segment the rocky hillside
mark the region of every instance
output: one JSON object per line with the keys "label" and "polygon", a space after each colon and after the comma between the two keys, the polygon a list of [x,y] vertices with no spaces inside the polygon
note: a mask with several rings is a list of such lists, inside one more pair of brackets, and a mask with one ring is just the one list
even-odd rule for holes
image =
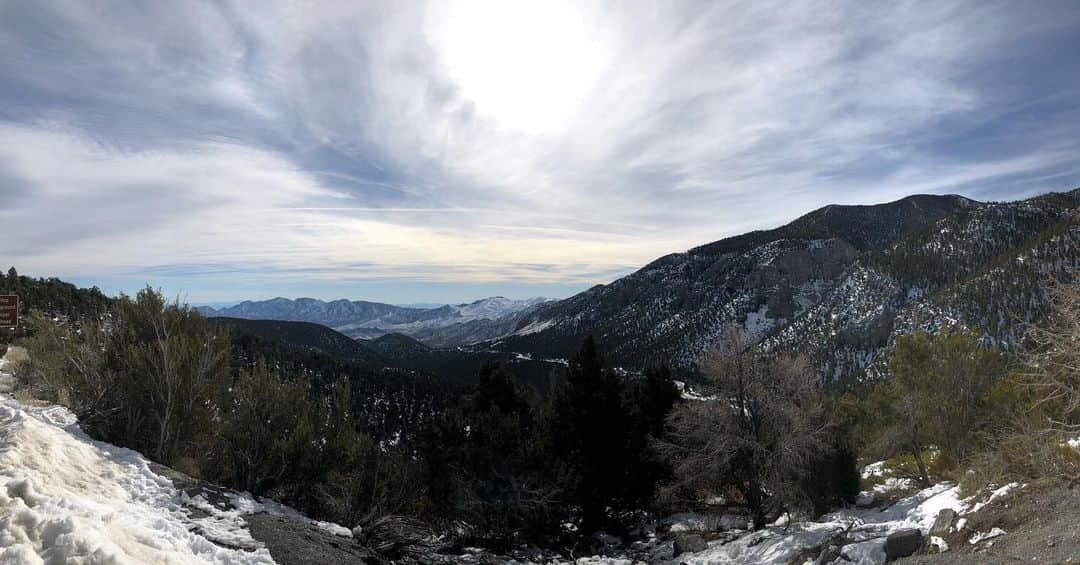
{"label": "rocky hillside", "polygon": [[777,229],[747,233],[659,259],[632,274],[562,301],[546,304],[522,317],[513,334],[490,344],[498,349],[548,357],[565,356],[587,331],[597,334],[613,361],[635,369],[661,357],[681,366],[691,366],[714,346],[720,331],[730,323],[742,327],[750,339],[763,341],[768,347],[803,351],[817,358],[824,370],[836,377],[859,376],[872,369],[882,349],[897,333],[955,323],[983,330],[987,339],[1007,346],[1018,337],[1022,321],[1039,317],[1044,299],[1039,284],[1046,275],[1080,263],[1080,189],[1016,202],[983,203],[956,196],[915,196],[876,206],[826,206]]}

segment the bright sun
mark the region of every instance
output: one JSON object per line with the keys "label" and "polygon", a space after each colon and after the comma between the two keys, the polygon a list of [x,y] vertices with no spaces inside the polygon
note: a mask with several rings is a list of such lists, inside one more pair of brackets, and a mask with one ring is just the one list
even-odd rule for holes
{"label": "bright sun", "polygon": [[563,129],[570,121],[574,112],[596,82],[607,57],[604,43],[578,5],[557,0],[467,0],[460,2],[435,1],[427,14],[427,33],[451,77],[458,85],[464,97],[473,103],[479,115],[494,120],[500,127],[536,134],[554,133]]}

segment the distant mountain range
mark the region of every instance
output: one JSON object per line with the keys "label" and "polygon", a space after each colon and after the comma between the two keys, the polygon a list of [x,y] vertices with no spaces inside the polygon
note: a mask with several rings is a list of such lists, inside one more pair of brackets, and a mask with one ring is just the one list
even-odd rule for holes
{"label": "distant mountain range", "polygon": [[663,358],[678,366],[691,367],[713,348],[724,326],[740,326],[751,341],[761,341],[767,348],[803,352],[815,358],[826,376],[858,378],[881,370],[881,353],[899,333],[956,325],[979,329],[985,340],[1009,347],[1019,339],[1024,322],[1042,315],[1046,298],[1040,284],[1046,276],[1063,276],[1065,269],[1080,266],[1080,193],[1079,189],[1015,202],[984,203],[957,196],[912,196],[892,203],[868,206],[826,206],[775,229],[748,233],[661,258],[608,285],[599,285],[565,300],[546,303],[522,315],[513,333],[485,344],[491,348],[539,357],[565,357],[587,332],[595,334],[610,360],[632,369]]}
{"label": "distant mountain range", "polygon": [[431,308],[418,308],[363,301],[336,300],[328,302],[311,298],[288,299],[278,298],[261,301],[245,301],[227,308],[199,307],[200,312],[209,317],[222,317],[255,320],[271,320],[311,322],[332,328],[352,338],[369,339],[392,333],[405,334],[433,346],[453,346],[476,343],[505,335],[514,330],[520,317],[544,303],[544,298],[517,300],[500,297],[492,297],[465,304],[447,305]]}

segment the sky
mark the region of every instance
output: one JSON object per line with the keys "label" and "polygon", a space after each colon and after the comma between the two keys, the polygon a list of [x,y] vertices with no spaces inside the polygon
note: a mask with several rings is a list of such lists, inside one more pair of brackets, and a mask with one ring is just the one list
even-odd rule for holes
{"label": "sky", "polygon": [[695,2],[454,0],[341,2],[192,0],[181,2],[0,0],[0,261],[32,276],[56,276],[113,293],[151,285],[198,303],[304,296],[404,303],[462,302],[490,295],[563,297],[627,273],[660,256],[750,230],[778,225],[829,203],[880,203],[916,193],[958,193],[980,200],[1010,200],[1080,185],[1080,3],[1045,2]]}

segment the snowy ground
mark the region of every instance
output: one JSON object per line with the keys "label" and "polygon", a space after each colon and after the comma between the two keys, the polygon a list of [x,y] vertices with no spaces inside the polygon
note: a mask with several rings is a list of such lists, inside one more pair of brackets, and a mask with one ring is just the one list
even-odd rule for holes
{"label": "snowy ground", "polygon": [[947,484],[939,484],[900,501],[885,509],[857,509],[843,510],[824,516],[817,522],[798,522],[788,525],[777,525],[745,535],[727,544],[711,546],[704,551],[680,557],[680,561],[693,565],[718,564],[784,564],[810,548],[818,547],[833,538],[844,535],[856,543],[843,546],[842,555],[852,562],[884,563],[884,537],[891,532],[907,528],[919,528],[926,534],[941,508],[961,510],[967,506],[957,496],[957,487]]}
{"label": "snowy ground", "polygon": [[[954,509],[960,516],[959,527],[963,526],[964,516],[978,511],[994,500],[1004,496],[1020,486],[1015,484],[1005,485],[974,500],[963,500],[958,497],[958,487],[949,483],[941,483],[902,499],[884,508],[853,508],[836,511],[811,522],[778,523],[758,531],[751,531],[710,542],[708,548],[699,552],[680,555],[669,563],[693,565],[745,565],[758,564],[781,565],[804,562],[812,563],[820,548],[831,543],[842,543],[841,558],[834,563],[881,564],[885,562],[884,543],[887,535],[902,529],[917,528],[927,535],[939,512],[944,508]],[[594,557],[578,559],[576,564],[617,565],[633,562],[617,557]],[[1006,532],[1001,531],[971,532],[970,544],[984,543]],[[940,550],[949,550],[943,540],[935,538],[927,542]]]}
{"label": "snowy ground", "polygon": [[[190,564],[273,564],[270,553],[248,533],[243,516],[256,512],[270,512],[307,520],[294,510],[265,501],[257,502],[247,494],[231,494],[228,504],[215,505],[177,490],[171,481],[153,472],[145,459],[136,452],[93,440],[82,433],[73,414],[58,406],[30,407],[0,392],[0,565],[119,565],[133,563]],[[345,537],[349,532],[338,525],[322,524],[327,529]],[[0,359],[0,376],[4,364]]]}

